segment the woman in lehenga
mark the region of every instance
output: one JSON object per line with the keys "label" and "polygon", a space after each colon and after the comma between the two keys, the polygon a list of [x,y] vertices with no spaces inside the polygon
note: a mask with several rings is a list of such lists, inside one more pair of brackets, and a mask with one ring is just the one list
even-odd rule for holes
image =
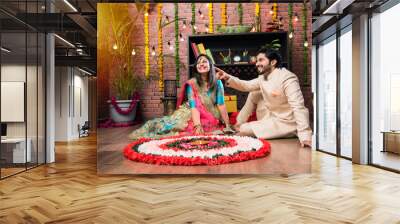
{"label": "woman in lehenga", "polygon": [[130,134],[130,139],[147,138],[158,138],[177,135],[187,134],[222,133],[231,134],[234,132],[229,123],[229,119],[224,100],[224,88],[221,80],[217,80],[215,73],[215,67],[207,55],[202,54],[197,57],[194,67],[195,73],[194,77],[187,81],[184,85],[178,98],[177,106],[179,108],[171,115],[153,119],[148,121],[141,127]]}

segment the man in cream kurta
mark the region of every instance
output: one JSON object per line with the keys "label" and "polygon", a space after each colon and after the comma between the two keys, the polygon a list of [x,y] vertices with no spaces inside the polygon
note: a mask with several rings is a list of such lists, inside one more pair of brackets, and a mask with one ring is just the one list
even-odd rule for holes
{"label": "man in cream kurta", "polygon": [[[297,76],[291,72],[284,68],[280,68],[280,54],[266,49],[258,51],[256,67],[261,76],[248,82],[228,74],[217,68],[219,78],[226,80],[226,86],[245,92],[250,92],[249,97],[252,97],[252,102],[246,102],[246,104],[250,103],[257,104],[257,121],[240,124],[239,131],[239,135],[248,135],[268,139],[285,137],[289,137],[297,135],[303,147],[304,146],[311,146],[311,142],[312,132],[309,126],[309,114],[308,110],[304,105],[304,101]],[[242,111],[238,117],[239,121],[247,119],[248,115],[251,111]],[[255,107],[247,105],[243,108],[248,110]]]}

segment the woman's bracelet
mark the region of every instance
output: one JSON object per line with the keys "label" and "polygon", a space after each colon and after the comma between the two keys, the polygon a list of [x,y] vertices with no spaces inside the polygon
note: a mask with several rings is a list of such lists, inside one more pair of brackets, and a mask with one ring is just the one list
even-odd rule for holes
{"label": "woman's bracelet", "polygon": [[198,125],[194,125],[194,127],[195,129],[200,128],[201,128],[201,124],[196,124]]}

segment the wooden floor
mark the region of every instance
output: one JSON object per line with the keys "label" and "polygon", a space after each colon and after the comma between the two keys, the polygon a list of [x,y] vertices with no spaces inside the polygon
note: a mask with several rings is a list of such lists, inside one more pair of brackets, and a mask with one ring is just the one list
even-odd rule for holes
{"label": "wooden floor", "polygon": [[21,168],[17,167],[19,168],[1,168],[1,176],[2,178],[5,177],[21,172],[26,170],[26,168],[25,167]]}
{"label": "wooden floor", "polygon": [[43,166],[0,181],[0,223],[159,223],[310,223],[400,223],[400,175],[368,166],[354,165],[349,161],[318,152],[312,152],[312,174],[283,176],[271,175],[186,175],[98,176],[96,172],[96,139],[86,138],[78,142],[57,145],[55,164]]}
{"label": "wooden floor", "polygon": [[132,141],[127,136],[137,127],[127,127],[123,128],[106,128],[98,129],[98,151],[97,162],[99,174],[288,174],[311,173],[311,148],[301,148],[298,139],[287,139],[271,140],[271,151],[270,155],[259,159],[216,166],[166,166],[134,162],[124,157],[122,148]]}
{"label": "wooden floor", "polygon": [[373,163],[378,165],[386,167],[397,170],[400,170],[400,154],[398,154],[390,152],[382,152],[378,150],[374,150],[373,155]]}

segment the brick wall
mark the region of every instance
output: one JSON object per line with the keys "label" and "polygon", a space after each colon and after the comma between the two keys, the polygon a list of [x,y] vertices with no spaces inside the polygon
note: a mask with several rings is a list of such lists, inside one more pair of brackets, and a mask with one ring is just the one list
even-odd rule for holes
{"label": "brick wall", "polygon": [[[163,115],[163,105],[160,99],[163,94],[158,88],[158,82],[157,77],[153,80],[147,81],[141,93],[141,104],[140,111],[143,118],[148,119],[161,116]],[[303,79],[303,30],[301,22],[302,10],[302,4],[293,4],[293,11],[297,13],[299,20],[293,24],[294,28],[294,43],[292,67],[292,71],[299,76],[301,84]],[[180,31],[186,40],[180,43],[180,60],[183,66],[180,71],[181,83],[185,82],[188,78],[187,61],[187,55],[188,49],[187,36],[191,34],[191,29],[189,25],[184,31],[182,28],[182,22],[180,22]],[[149,18],[150,52],[153,45],[157,51],[158,38],[157,29],[157,11],[155,4],[151,7]],[[206,22],[208,25],[208,9],[205,3],[196,3],[196,23],[199,30],[204,31]],[[134,63],[134,68],[137,74],[144,76],[144,69],[145,65],[144,54],[144,47],[141,46],[136,50],[137,54],[133,57]],[[168,39],[174,45],[175,36],[173,23],[163,29],[164,47],[164,53],[173,55],[174,51],[169,50],[167,44]],[[255,3],[243,3],[243,24],[250,24],[254,22],[254,15]],[[271,19],[270,10],[273,4],[267,3],[261,3],[261,31],[265,31],[267,24]],[[164,59],[164,75],[165,79],[175,79],[175,62],[173,57]],[[237,3],[227,3],[228,24],[238,24]],[[310,84],[311,82],[311,5],[308,5],[308,29],[307,34],[310,45],[309,49],[308,78]],[[191,3],[179,3],[179,17],[187,19],[190,24],[191,18]],[[283,17],[284,24],[284,29],[288,31],[288,14],[287,12],[288,4],[280,3],[278,6],[278,17]],[[311,87],[309,86],[302,86],[303,93],[305,98],[306,104],[310,111],[310,117],[312,120],[312,98]],[[172,22],[174,15],[174,4],[168,3],[163,3],[163,14],[168,16]],[[138,45],[143,45],[144,41],[144,32],[137,32],[132,36],[132,41]],[[214,24],[220,23],[220,3],[214,3]],[[157,76],[158,73],[157,60],[150,56],[151,74]],[[143,17],[141,17],[136,22],[138,30],[143,31]],[[129,13],[133,15],[138,12],[132,3],[129,7]],[[107,107],[99,105],[100,114],[106,115],[108,111],[104,111]],[[197,12],[199,8],[205,16],[202,20]],[[107,79],[100,79],[103,83]],[[106,102],[99,102],[100,105]],[[109,91],[104,87],[104,91]],[[106,24],[98,24],[99,26]]]}

